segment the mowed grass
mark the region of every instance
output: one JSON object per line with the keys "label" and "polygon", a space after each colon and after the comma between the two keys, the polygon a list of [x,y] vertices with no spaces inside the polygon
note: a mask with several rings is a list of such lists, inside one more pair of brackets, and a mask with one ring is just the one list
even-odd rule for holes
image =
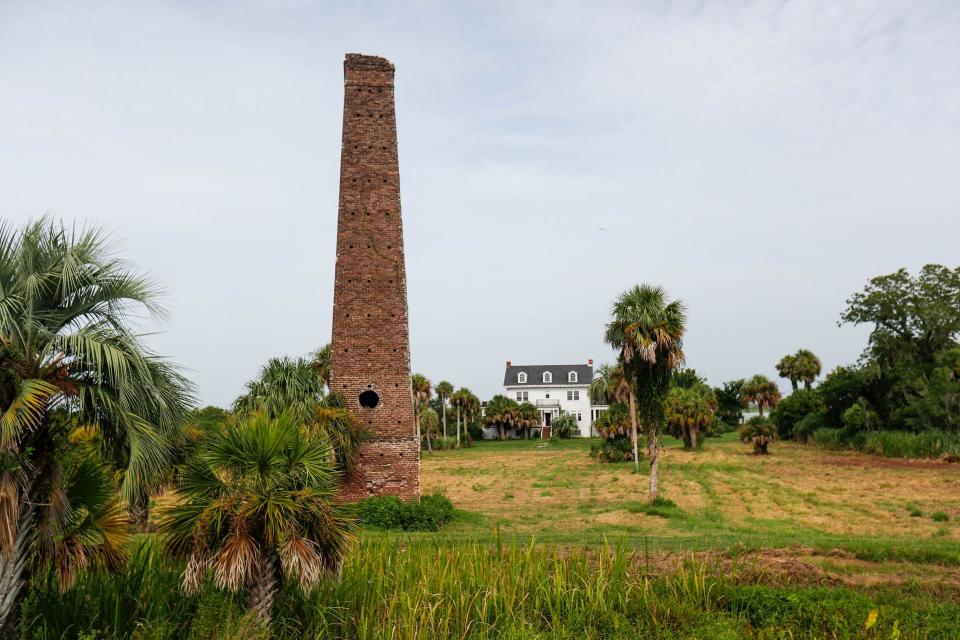
{"label": "mowed grass", "polygon": [[[754,549],[806,548],[818,563],[838,572],[857,572],[856,561],[903,561],[960,566],[960,466],[930,461],[892,460],[849,452],[833,452],[794,443],[774,443],[771,456],[757,457],[731,433],[722,437],[709,439],[703,451],[687,451],[668,437],[661,461],[661,493],[677,504],[675,508],[651,509],[647,504],[648,468],[645,460],[638,475],[631,464],[600,464],[589,457],[590,439],[575,439],[547,445],[539,441],[479,442],[472,448],[423,454],[421,480],[423,491],[444,490],[463,514],[446,535],[450,537],[499,529],[505,534],[551,542],[591,545],[622,538],[657,551],[724,549],[739,546]],[[904,567],[900,574],[925,573],[913,567]]]}

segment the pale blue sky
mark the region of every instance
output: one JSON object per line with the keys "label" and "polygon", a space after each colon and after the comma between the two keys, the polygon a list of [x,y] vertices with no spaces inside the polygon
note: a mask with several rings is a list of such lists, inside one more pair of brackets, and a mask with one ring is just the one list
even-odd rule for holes
{"label": "pale blue sky", "polygon": [[819,353],[828,368],[857,358],[867,332],[835,325],[847,297],[873,275],[932,262],[957,265],[960,213],[960,3],[931,1],[498,3],[132,2],[37,2],[0,0],[0,217],[18,222],[50,211],[65,219],[100,223],[114,231],[124,254],[164,284],[172,317],[149,342],[187,369],[205,403],[228,404],[270,356],[304,354],[330,339],[344,52],[384,55],[395,62],[413,366],[431,378],[468,386],[485,398],[500,390],[503,363],[609,361],[601,336],[613,297],[634,282],[660,283],[689,304],[688,363],[715,383],[772,369],[779,356],[805,346]]}

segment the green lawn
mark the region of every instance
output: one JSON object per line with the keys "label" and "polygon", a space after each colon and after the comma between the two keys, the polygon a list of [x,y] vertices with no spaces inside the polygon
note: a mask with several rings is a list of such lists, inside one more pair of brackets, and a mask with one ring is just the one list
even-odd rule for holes
{"label": "green lawn", "polygon": [[[601,464],[589,458],[590,439],[575,439],[547,445],[540,441],[479,442],[472,448],[423,454],[422,491],[445,490],[461,513],[457,523],[441,536],[452,540],[488,536],[497,527],[503,535],[554,543],[596,545],[608,539],[661,552],[727,549],[780,549],[798,547],[792,554],[842,573],[856,572],[849,557],[874,562],[898,561],[960,566],[960,465],[884,459],[848,452],[834,452],[792,443],[774,443],[769,456],[756,456],[732,434],[710,439],[702,451],[686,451],[670,438],[662,457],[662,493],[677,504],[677,508],[651,512],[647,507],[648,466],[643,462],[638,475],[631,464]],[[904,576],[917,574],[917,567],[902,566]],[[933,513],[947,513],[948,521],[934,521]],[[890,574],[895,567],[869,567]]]}

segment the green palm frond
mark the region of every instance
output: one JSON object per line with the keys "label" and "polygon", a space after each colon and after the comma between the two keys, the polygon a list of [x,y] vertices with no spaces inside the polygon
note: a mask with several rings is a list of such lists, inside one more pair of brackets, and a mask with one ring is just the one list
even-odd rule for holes
{"label": "green palm frond", "polygon": [[265,554],[277,553],[286,572],[306,589],[312,587],[328,571],[339,565],[350,536],[351,522],[336,499],[338,473],[333,463],[331,446],[323,435],[303,426],[290,412],[273,417],[257,412],[233,422],[212,437],[205,450],[189,463],[176,489],[180,500],[163,516],[162,527],[165,546],[174,555],[190,558],[184,584],[189,587],[198,584],[203,575],[211,571],[217,584],[238,591]]}

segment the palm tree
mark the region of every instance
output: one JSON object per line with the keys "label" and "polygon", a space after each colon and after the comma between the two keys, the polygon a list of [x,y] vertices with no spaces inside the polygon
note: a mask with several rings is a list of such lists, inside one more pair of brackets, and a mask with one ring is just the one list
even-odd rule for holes
{"label": "palm tree", "polygon": [[767,455],[769,443],[776,437],[776,431],[772,423],[761,416],[754,416],[739,428],[739,435],[742,442],[749,442],[754,445],[754,455]]}
{"label": "palm tree", "polygon": [[650,501],[655,500],[658,494],[658,460],[659,452],[658,433],[665,421],[664,400],[668,390],[672,371],[683,364],[685,357],[682,348],[686,319],[685,307],[680,300],[667,301],[667,294],[662,288],[648,285],[634,287],[621,294],[614,304],[611,321],[607,326],[605,340],[619,352],[619,361],[627,380],[631,419],[631,433],[636,468],[639,472],[639,454],[637,444],[637,422],[638,404],[648,436],[648,449],[650,457]]}
{"label": "palm tree", "polygon": [[163,540],[168,553],[188,559],[183,582],[186,591],[196,592],[210,573],[216,586],[245,594],[245,605],[264,624],[269,623],[274,602],[286,582],[295,579],[304,593],[316,586],[325,575],[337,575],[350,537],[350,522],[337,498],[337,473],[330,461],[330,445],[307,429],[289,413],[272,418],[263,413],[255,413],[233,422],[213,437],[207,448],[189,463],[177,488],[178,500],[162,520]]}
{"label": "palm tree", "polygon": [[263,413],[272,418],[285,414],[290,414],[301,423],[322,434],[327,438],[332,448],[332,455],[341,470],[348,470],[355,460],[360,443],[366,435],[361,421],[348,409],[341,396],[335,392],[324,395],[325,382],[323,378],[325,374],[316,362],[323,359],[319,354],[326,351],[326,346],[314,353],[311,360],[300,358],[272,358],[261,368],[258,378],[245,384],[246,391],[234,401],[233,412],[241,418],[257,413]]}
{"label": "palm tree", "polygon": [[505,427],[510,427],[517,426],[520,420],[518,403],[512,399],[499,393],[491,398],[487,405],[485,417],[486,424],[497,427],[499,439],[502,440],[506,439]]}
{"label": "palm tree", "polygon": [[309,422],[323,399],[324,385],[323,379],[318,375],[314,363],[303,358],[293,359],[285,357],[271,359],[261,368],[258,378],[245,384],[245,392],[234,401],[233,411],[241,417],[256,412],[264,412],[272,418],[286,412],[290,412],[303,423]]}
{"label": "palm tree", "polygon": [[462,410],[465,404],[466,400],[465,390],[461,388],[450,395],[450,400],[451,404],[456,410],[457,415],[456,430],[456,435],[457,447],[459,447],[461,443],[461,418]]}
{"label": "palm tree", "polygon": [[110,555],[110,541],[100,535],[83,535],[73,541],[84,549],[64,547],[55,523],[83,506],[71,502],[64,462],[76,445],[65,437],[72,426],[88,425],[105,455],[122,467],[121,498],[139,513],[145,514],[149,491],[155,488],[170,457],[170,444],[183,422],[193,399],[191,385],[169,364],[149,351],[134,330],[136,313],[144,311],[157,318],[165,315],[157,303],[158,288],[125,262],[111,256],[106,234],[96,228],[72,229],[45,217],[17,229],[0,225],[0,450],[3,463],[0,472],[0,630],[14,630],[26,584],[41,558],[73,567],[85,557],[81,553]]}
{"label": "palm tree", "polygon": [[798,364],[796,355],[786,355],[779,361],[775,367],[780,377],[789,379],[793,390],[797,390],[799,377],[798,372]]}
{"label": "palm tree", "polygon": [[332,364],[332,343],[327,343],[312,354],[311,355],[311,363],[317,375],[320,379],[325,387],[329,390],[330,384],[330,379]]}
{"label": "palm tree", "polygon": [[672,387],[668,395],[665,406],[668,427],[672,430],[672,435],[683,440],[685,449],[696,449],[698,445],[698,435],[701,430],[706,430],[712,424],[717,407],[716,397],[712,389],[704,383],[698,383],[692,387],[687,388],[679,387]]}
{"label": "palm tree", "polygon": [[763,417],[763,413],[764,407],[774,408],[778,404],[781,396],[780,392],[776,384],[765,376],[758,374],[744,382],[741,391],[743,398],[746,402],[756,404],[758,409],[759,417]]}
{"label": "palm tree", "polygon": [[[417,442],[421,443],[421,431],[420,418],[422,407],[429,401],[431,394],[431,382],[424,376],[420,374],[414,374],[411,379],[411,384],[414,403],[414,412]],[[426,438],[428,451],[432,452],[432,446],[429,431]]]}
{"label": "palm tree", "polygon": [[447,403],[454,390],[452,384],[445,380],[438,383],[435,388],[436,395],[441,404],[442,418],[442,429],[443,437],[446,438],[447,434],[447,424],[446,413]]}
{"label": "palm tree", "polygon": [[526,439],[529,439],[532,429],[541,424],[541,415],[539,409],[528,401],[520,404],[517,410],[517,423],[524,428]]}
{"label": "palm tree", "polygon": [[[805,389],[810,390],[813,382],[821,373],[821,363],[818,357],[812,351],[805,349],[801,349],[794,355],[795,363],[795,369],[797,377],[804,382]],[[796,389],[796,384],[793,388]]]}

